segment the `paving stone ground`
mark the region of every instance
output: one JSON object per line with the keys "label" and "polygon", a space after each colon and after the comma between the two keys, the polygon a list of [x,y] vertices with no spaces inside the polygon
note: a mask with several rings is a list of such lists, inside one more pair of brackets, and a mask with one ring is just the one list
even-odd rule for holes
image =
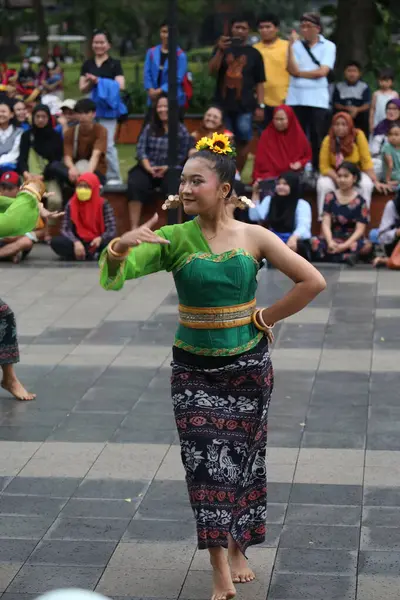
{"label": "paving stone ground", "polygon": [[[0,594],[3,600],[27,600],[49,589],[72,586],[94,589],[118,600],[208,600],[210,577],[206,552],[195,552],[195,533],[185,487],[169,393],[169,365],[176,318],[176,297],[170,275],[159,274],[131,283],[118,293],[105,292],[98,287],[98,274],[94,266],[75,267],[44,260],[32,261],[25,266],[0,269],[1,295],[16,311],[23,357],[17,373],[38,395],[36,403],[19,403],[0,395]],[[305,310],[279,326],[272,356],[276,372],[276,386],[270,410],[268,463],[269,483],[268,535],[265,544],[248,552],[258,574],[258,582],[239,588],[239,600],[281,600],[398,600],[400,579],[400,279],[397,273],[373,270],[325,268],[329,288]],[[262,270],[258,303],[267,305],[288,289],[291,284],[276,271]]]}

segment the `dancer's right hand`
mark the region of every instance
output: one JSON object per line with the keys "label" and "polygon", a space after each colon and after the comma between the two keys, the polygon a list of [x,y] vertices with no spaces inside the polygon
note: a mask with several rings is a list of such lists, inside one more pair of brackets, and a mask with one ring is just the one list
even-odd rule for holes
{"label": "dancer's right hand", "polygon": [[169,244],[170,242],[154,233],[152,229],[156,224],[158,220],[158,215],[156,212],[151,219],[138,228],[136,228],[122,235],[119,241],[114,244],[114,250],[119,253],[124,253],[130,248],[134,247],[144,242],[156,244]]}

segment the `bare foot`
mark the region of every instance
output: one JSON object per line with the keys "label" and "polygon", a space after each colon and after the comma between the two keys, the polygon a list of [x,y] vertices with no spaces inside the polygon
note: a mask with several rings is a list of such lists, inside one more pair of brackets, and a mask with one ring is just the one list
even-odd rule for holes
{"label": "bare foot", "polygon": [[5,380],[5,379],[1,382],[1,386],[18,400],[21,401],[30,401],[36,399],[36,394],[31,393],[27,391],[19,380],[15,377],[16,378]]}
{"label": "bare foot", "polygon": [[13,264],[19,264],[21,262],[22,258],[22,252],[19,252],[13,256],[12,259]]}
{"label": "bare foot", "polygon": [[248,565],[248,561],[240,550],[235,541],[230,536],[229,541],[229,546],[228,551],[229,561],[231,569],[232,581],[235,583],[246,583],[250,582],[254,580],[256,576],[252,569]]}
{"label": "bare foot", "polygon": [[210,553],[210,559],[213,570],[213,590],[211,600],[230,600],[236,596],[236,590],[233,584],[229,565],[224,548],[219,548],[217,549],[212,549]]}

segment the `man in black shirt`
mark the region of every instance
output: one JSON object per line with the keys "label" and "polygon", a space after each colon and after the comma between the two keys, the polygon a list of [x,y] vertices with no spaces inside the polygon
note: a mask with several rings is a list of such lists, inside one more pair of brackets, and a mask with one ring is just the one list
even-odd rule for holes
{"label": "man in black shirt", "polygon": [[[80,91],[85,94],[91,91],[98,83],[98,78],[115,80],[118,84],[121,90],[125,90],[125,79],[120,61],[109,56],[109,51],[111,47],[111,39],[107,32],[98,30],[94,32],[92,43],[92,47],[94,55],[92,59],[86,60],[82,66],[79,84]],[[119,183],[121,180],[118,156],[114,141],[117,124],[117,119],[97,115],[98,122],[106,128],[108,136],[107,147],[107,161],[108,165],[107,176],[108,183]]]}
{"label": "man in black shirt", "polygon": [[215,100],[224,111],[226,127],[233,131],[237,148],[237,167],[240,172],[246,163],[249,145],[253,134],[253,116],[258,121],[262,121],[264,117],[264,88],[265,76],[263,58],[257,49],[247,45],[249,30],[249,24],[246,18],[237,17],[231,21],[231,37],[222,36],[219,40],[209,63],[210,73],[217,76],[217,82]]}

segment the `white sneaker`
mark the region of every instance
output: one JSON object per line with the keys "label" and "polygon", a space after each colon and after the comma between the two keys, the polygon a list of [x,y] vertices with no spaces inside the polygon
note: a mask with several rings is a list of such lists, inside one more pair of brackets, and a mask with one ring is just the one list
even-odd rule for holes
{"label": "white sneaker", "polygon": [[124,182],[120,179],[109,179],[111,180],[107,180],[106,185],[116,186],[117,185],[122,185],[123,183]]}

